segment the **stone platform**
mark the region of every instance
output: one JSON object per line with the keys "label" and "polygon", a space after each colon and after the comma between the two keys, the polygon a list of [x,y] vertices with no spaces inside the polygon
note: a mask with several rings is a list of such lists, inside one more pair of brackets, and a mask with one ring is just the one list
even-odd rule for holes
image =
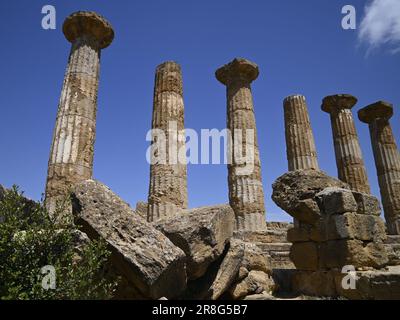
{"label": "stone platform", "polygon": [[344,276],[346,275],[333,270],[325,271],[304,271],[296,270],[292,277],[293,291],[310,296],[315,296],[342,297],[353,300],[367,299],[370,300],[396,300],[400,299],[400,266],[391,266],[380,270],[356,271],[355,275],[357,279],[355,289],[343,289],[342,282]]}

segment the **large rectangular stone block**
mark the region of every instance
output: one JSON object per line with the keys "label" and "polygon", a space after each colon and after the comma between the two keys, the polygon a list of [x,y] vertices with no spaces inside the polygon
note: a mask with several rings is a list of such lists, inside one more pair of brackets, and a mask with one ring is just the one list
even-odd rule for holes
{"label": "large rectangular stone block", "polygon": [[287,241],[290,242],[294,243],[301,242],[306,242],[311,240],[310,237],[310,227],[312,226],[308,226],[306,227],[294,227],[289,229],[287,233]]}
{"label": "large rectangular stone block", "polygon": [[326,234],[324,221],[321,220],[316,223],[312,225],[301,223],[299,225],[289,229],[287,233],[287,241],[294,243],[299,242],[305,242],[309,241],[320,242],[326,241]]}
{"label": "large rectangular stone block", "polygon": [[356,268],[363,267],[368,267],[381,268],[389,261],[383,243],[368,242],[364,242],[360,240],[334,240],[332,241],[328,241],[320,245],[320,266],[323,268],[337,268],[341,270],[345,265],[351,265]]}
{"label": "large rectangular stone block", "polygon": [[302,270],[319,270],[319,247],[317,243],[313,242],[301,242],[299,243],[294,243],[291,248],[290,253],[290,258],[295,265],[297,269]]}
{"label": "large rectangular stone block", "polygon": [[351,191],[347,189],[338,188],[334,187],[329,187],[318,193],[316,196],[319,202],[320,206],[325,214],[340,214],[348,212],[357,212],[357,203]]}
{"label": "large rectangular stone block", "polygon": [[155,228],[159,230],[173,243],[184,251],[186,255],[186,271],[189,279],[192,280],[202,277],[206,272],[211,263],[221,256],[233,234],[235,223],[235,216],[232,208],[228,205],[216,205],[214,206],[202,207],[184,211],[169,218],[162,219],[154,223]]}
{"label": "large rectangular stone block", "polygon": [[381,242],[386,239],[385,226],[384,222],[377,216],[352,213],[346,213],[341,215],[332,215],[326,218],[325,222],[326,236],[326,240],[354,239],[366,241],[376,241]]}

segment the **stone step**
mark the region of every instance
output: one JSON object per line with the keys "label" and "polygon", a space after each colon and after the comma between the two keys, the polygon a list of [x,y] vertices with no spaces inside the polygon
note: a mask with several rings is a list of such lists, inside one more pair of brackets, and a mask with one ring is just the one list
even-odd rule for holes
{"label": "stone step", "polygon": [[255,243],[264,251],[289,251],[291,247],[291,243],[285,242],[280,242],[278,243]]}
{"label": "stone step", "polygon": [[291,243],[285,243],[279,242],[281,243],[257,243],[257,244],[265,254],[269,256],[271,261],[272,267],[274,269],[293,269],[295,268],[289,256],[290,251]]}

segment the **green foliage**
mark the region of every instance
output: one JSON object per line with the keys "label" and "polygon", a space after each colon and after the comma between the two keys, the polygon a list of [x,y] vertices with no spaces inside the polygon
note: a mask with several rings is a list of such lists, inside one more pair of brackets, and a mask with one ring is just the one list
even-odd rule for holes
{"label": "green foliage", "polygon": [[[38,203],[28,200],[19,191],[15,186],[10,190],[6,190],[3,198],[0,202],[0,299],[106,299],[111,298],[116,286],[116,282],[104,276],[106,262],[110,253],[106,248],[106,244],[101,241],[82,242],[77,243],[79,233],[74,226],[68,219],[54,219],[49,215],[42,202]],[[43,289],[42,282],[48,273],[42,273],[42,268],[49,265],[55,267],[55,289]],[[67,217],[65,203],[57,206],[56,212],[51,216],[56,217]]]}

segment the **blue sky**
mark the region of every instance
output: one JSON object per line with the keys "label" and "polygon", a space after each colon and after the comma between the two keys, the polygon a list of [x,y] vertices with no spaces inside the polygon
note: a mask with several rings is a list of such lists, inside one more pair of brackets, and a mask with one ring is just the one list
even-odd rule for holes
{"label": "blue sky", "polygon": [[[397,49],[399,32],[391,32],[391,26],[382,29],[382,21],[392,20],[392,26],[399,27],[399,15],[388,18],[385,12],[375,15],[370,6],[370,14],[362,25],[365,42],[359,43],[358,37],[365,6],[371,1],[353,0],[322,1],[318,0],[198,1],[179,0],[161,1],[95,1],[15,0],[0,2],[0,32],[2,43],[0,54],[0,109],[0,183],[8,187],[15,183],[31,198],[39,199],[44,190],[48,159],[57,106],[70,47],[61,30],[62,22],[67,15],[78,10],[93,10],[103,15],[112,23],[116,34],[114,43],[102,53],[94,169],[95,178],[105,183],[134,207],[136,202],[147,198],[149,170],[145,155],[149,143],[145,138],[151,122],[153,84],[155,66],[166,60],[175,60],[182,65],[184,81],[185,121],[186,127],[198,130],[205,128],[226,128],[225,88],[214,77],[215,69],[236,57],[244,57],[258,63],[261,76],[253,83],[253,91],[268,221],[283,221],[292,219],[273,204],[271,197],[271,183],[287,170],[282,101],[289,94],[304,94],[307,100],[321,168],[332,176],[337,176],[329,116],[319,109],[323,96],[338,93],[351,93],[360,99],[353,112],[368,104],[383,99],[395,104],[395,115],[391,121],[397,140],[399,140],[400,114],[400,54]],[[222,165],[189,165],[188,171],[189,205],[193,207],[227,202],[227,168]],[[379,195],[376,174],[367,126],[356,120],[357,127],[373,193]],[[357,30],[342,30],[341,25],[341,7],[351,3],[357,10]],[[41,26],[41,7],[47,4],[54,5],[57,11],[57,30],[43,30]],[[392,2],[397,0],[377,0],[383,2]]]}

